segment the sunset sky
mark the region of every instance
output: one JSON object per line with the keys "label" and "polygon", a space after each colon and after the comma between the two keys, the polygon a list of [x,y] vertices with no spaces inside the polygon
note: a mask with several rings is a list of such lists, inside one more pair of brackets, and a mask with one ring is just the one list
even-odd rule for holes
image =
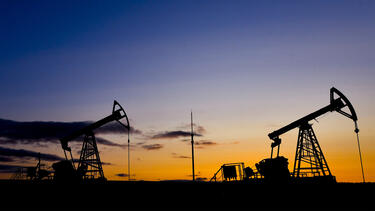
{"label": "sunset sky", "polygon": [[[220,1],[68,1],[12,1],[2,0],[0,6],[0,179],[7,179],[17,167],[36,165],[36,153],[41,152],[45,159],[41,161],[48,166],[65,156],[57,137],[64,135],[53,126],[59,123],[70,128],[74,122],[96,121],[111,114],[113,100],[117,100],[128,114],[133,131],[131,135],[131,177],[136,180],[182,180],[191,179],[190,111],[193,111],[196,134],[195,159],[197,178],[209,180],[223,163],[242,162],[251,167],[261,160],[270,156],[271,144],[267,134],[329,104],[329,89],[334,86],[351,101],[357,112],[366,181],[375,182],[375,138],[373,125],[375,121],[375,2],[370,0],[252,1]],[[353,121],[333,111],[311,122],[331,171],[339,182],[361,182],[362,178]],[[104,165],[104,175],[111,180],[127,180],[127,134],[116,131],[97,132],[102,141],[98,145]],[[280,154],[288,158],[290,171],[292,171],[296,147],[298,128],[283,135]],[[81,142],[73,142],[73,156],[78,159]],[[56,132],[41,130],[39,124],[51,126]]]}

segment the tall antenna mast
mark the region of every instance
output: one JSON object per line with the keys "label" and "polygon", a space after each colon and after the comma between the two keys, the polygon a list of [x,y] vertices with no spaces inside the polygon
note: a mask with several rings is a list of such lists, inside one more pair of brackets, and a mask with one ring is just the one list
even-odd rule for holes
{"label": "tall antenna mast", "polygon": [[194,160],[194,141],[193,136],[194,138],[193,125],[193,115],[191,110],[191,138],[192,154],[192,169],[193,181],[195,181],[195,175]]}

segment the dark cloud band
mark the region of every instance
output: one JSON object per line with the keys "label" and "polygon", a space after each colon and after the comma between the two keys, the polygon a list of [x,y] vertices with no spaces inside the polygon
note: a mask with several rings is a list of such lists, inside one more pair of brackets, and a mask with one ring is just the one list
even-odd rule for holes
{"label": "dark cloud band", "polygon": [[57,161],[62,160],[62,158],[56,155],[43,153],[40,153],[33,151],[21,149],[14,149],[2,147],[0,147],[0,155],[2,158],[6,158],[10,161],[14,160],[11,158],[39,158],[39,156],[42,160],[51,161]]}
{"label": "dark cloud band", "polygon": [[[93,123],[89,121],[77,122],[46,122],[40,121],[26,122],[22,122],[14,121],[10,120],[0,119],[0,144],[29,144],[52,143],[57,144],[59,139],[75,131],[85,127]],[[127,133],[126,128],[119,124],[115,122],[103,126],[93,131],[97,134],[118,134]],[[103,138],[97,138],[98,143],[103,145],[121,147],[125,147],[125,145],[114,143]],[[131,128],[130,133],[141,134],[141,131]],[[73,141],[83,141],[79,138]]]}

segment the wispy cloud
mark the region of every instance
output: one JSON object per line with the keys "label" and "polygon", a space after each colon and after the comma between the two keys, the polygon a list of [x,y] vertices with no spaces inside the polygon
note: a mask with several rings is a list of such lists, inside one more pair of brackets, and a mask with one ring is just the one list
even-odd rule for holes
{"label": "wispy cloud", "polygon": [[102,144],[103,145],[116,147],[127,148],[127,144],[120,144],[113,142],[110,141],[101,137],[96,137],[96,140],[98,144]]}
{"label": "wispy cloud", "polygon": [[[96,133],[101,134],[122,134],[127,132],[127,129],[117,122],[111,122],[95,130]],[[132,134],[136,134],[141,135],[142,133],[142,131],[131,126],[130,129],[130,133]],[[89,122],[90,124],[93,122]]]}
{"label": "wispy cloud", "polygon": [[[202,126],[195,123],[193,123],[193,129],[196,133],[200,134],[204,134],[206,133],[206,129]],[[185,124],[176,128],[179,130],[183,130],[185,131],[187,130],[191,130],[191,124]]]}
{"label": "wispy cloud", "polygon": [[175,153],[171,153],[173,158],[184,159],[191,159],[191,157],[190,156],[186,156]]}
{"label": "wispy cloud", "polygon": [[217,143],[212,141],[205,140],[201,140],[199,141],[195,141],[194,144],[198,146],[210,146],[217,145]]}
{"label": "wispy cloud", "polygon": [[162,144],[150,144],[148,145],[142,145],[142,148],[148,150],[158,150],[164,147],[163,146]]}
{"label": "wispy cloud", "polygon": [[128,177],[129,175],[125,173],[118,173],[120,174],[115,174],[115,176],[120,177]]}
{"label": "wispy cloud", "polygon": [[[239,142],[237,141],[229,142],[220,142],[220,143],[215,141],[209,140],[198,140],[194,141],[194,146],[195,144],[196,148],[203,149],[203,148],[208,147],[220,145],[230,145],[239,144]],[[181,142],[186,142],[184,143],[190,144],[191,139],[182,139]]]}
{"label": "wispy cloud", "polygon": [[[169,131],[161,132],[157,134],[152,136],[151,139],[172,139],[176,138],[187,137],[191,136],[191,132],[190,132],[179,130],[175,131]],[[194,132],[194,136],[202,136],[201,134],[195,133]]]}
{"label": "wispy cloud", "polygon": [[[151,135],[148,137],[151,139],[174,139],[179,138],[190,137],[191,135],[190,126],[192,126],[187,124],[185,125],[179,126],[175,128],[175,130],[155,132]],[[202,126],[194,124],[193,126],[195,127],[193,135],[195,136],[202,137],[203,135],[206,131],[206,129]]]}
{"label": "wispy cloud", "polygon": [[[129,174],[125,173],[117,173],[119,174],[115,174],[115,176],[120,177],[128,177],[129,175]],[[133,174],[130,174],[131,177],[132,176],[133,177],[137,175]]]}

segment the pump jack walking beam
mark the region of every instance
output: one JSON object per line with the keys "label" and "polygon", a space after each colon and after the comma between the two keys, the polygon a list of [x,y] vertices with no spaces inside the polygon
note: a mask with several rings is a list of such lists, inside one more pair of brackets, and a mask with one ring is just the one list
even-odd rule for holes
{"label": "pump jack walking beam", "polygon": [[[94,123],[74,132],[60,139],[61,144],[63,149],[67,151],[71,151],[71,147],[68,147],[68,142],[84,134],[90,133],[94,130],[112,121],[117,121],[127,129],[128,129],[128,133],[130,128],[130,127],[128,118],[124,110],[119,103],[115,100],[113,106],[112,114]],[[121,119],[125,117],[125,119],[126,117],[127,125],[124,124],[119,121]],[[118,109],[115,108],[118,107]]]}
{"label": "pump jack walking beam", "polygon": [[[113,121],[117,121],[127,129],[128,135],[128,145],[129,141],[130,127],[129,120],[125,111],[119,103],[115,100],[113,105],[112,114],[94,123],[72,133],[60,139],[61,144],[64,151],[65,156],[66,160],[69,160],[66,151],[70,152],[70,158],[74,169],[76,169],[74,164],[74,160],[72,156],[71,149],[68,145],[69,142],[77,138],[82,135],[85,135],[84,142],[81,153],[81,157],[79,161],[78,167],[78,171],[80,167],[84,168],[88,165],[95,168],[98,173],[103,176],[101,167],[101,163],[98,150],[97,149],[95,137],[93,131],[98,128],[108,123]],[[119,121],[123,118],[127,119],[126,120],[126,125]],[[92,156],[95,155],[94,161],[90,157]]]}
{"label": "pump jack walking beam", "polygon": [[[307,123],[328,112],[336,111],[353,120],[355,124],[355,132],[358,133],[359,131],[357,124],[358,119],[354,108],[350,102],[340,91],[333,87],[330,90],[330,104],[306,116],[299,119],[273,132],[268,134],[269,138],[275,142],[270,146],[273,148],[281,144],[281,140],[279,136],[291,130]],[[341,110],[346,106],[349,108],[350,114]],[[334,99],[336,93],[339,97]]]}

